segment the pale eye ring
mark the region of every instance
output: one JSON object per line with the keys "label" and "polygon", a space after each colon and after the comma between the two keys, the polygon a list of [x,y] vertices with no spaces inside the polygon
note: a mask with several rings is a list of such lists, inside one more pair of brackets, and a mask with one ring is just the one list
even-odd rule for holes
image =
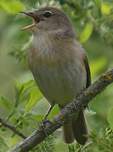
{"label": "pale eye ring", "polygon": [[43,15],[44,17],[48,18],[52,16],[52,12],[50,11],[45,11]]}

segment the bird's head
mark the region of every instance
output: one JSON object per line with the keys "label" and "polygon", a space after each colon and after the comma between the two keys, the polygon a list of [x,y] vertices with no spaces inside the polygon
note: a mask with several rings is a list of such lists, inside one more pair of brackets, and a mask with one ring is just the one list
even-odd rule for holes
{"label": "bird's head", "polygon": [[64,12],[57,8],[51,7],[43,7],[45,8],[41,8],[41,9],[30,12],[21,12],[28,16],[32,18],[33,20],[33,24],[29,25],[24,27],[23,30],[29,30],[34,31],[32,32],[36,34],[38,31],[47,32],[58,32],[60,31],[65,33],[66,35],[66,31],[71,37],[71,35],[73,36],[74,34],[73,29],[68,17],[66,16]]}

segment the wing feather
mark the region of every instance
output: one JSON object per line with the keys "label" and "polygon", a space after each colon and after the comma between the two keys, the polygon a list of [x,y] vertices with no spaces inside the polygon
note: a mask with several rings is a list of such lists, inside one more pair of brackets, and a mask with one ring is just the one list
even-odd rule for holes
{"label": "wing feather", "polygon": [[88,88],[91,84],[91,74],[89,65],[87,56],[85,56],[84,61],[86,71],[87,77],[86,88]]}

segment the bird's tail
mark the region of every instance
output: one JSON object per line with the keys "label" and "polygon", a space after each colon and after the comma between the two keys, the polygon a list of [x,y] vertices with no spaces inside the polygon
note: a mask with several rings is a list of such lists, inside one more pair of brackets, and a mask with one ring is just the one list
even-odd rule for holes
{"label": "bird's tail", "polygon": [[78,115],[78,119],[77,117],[76,121],[74,117],[66,123],[65,123],[63,127],[64,135],[64,139],[66,143],[71,143],[75,140],[73,139],[76,139],[78,143],[84,145],[86,143],[88,136],[85,120],[83,112],[84,111],[80,111]]}

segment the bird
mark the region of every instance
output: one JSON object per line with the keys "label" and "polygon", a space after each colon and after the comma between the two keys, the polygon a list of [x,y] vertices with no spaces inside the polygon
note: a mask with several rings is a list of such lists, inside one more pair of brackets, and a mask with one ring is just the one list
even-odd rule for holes
{"label": "bird", "polygon": [[[32,46],[28,52],[28,61],[30,69],[39,88],[42,93],[47,100],[50,104],[50,109],[45,117],[46,119],[54,105],[58,105],[61,110],[64,107],[80,94],[84,89],[89,87],[91,83],[91,78],[90,69],[86,53],[84,49],[77,39],[76,33],[72,24],[69,17],[67,16],[65,12],[60,9],[55,7],[47,6],[42,8],[31,11],[23,11],[23,13],[33,19],[33,23],[24,27],[23,30],[27,30],[32,32],[33,37],[32,42]],[[63,126],[64,138],[65,143],[69,144],[76,140],[79,144],[83,145],[87,142],[88,136],[88,131],[85,120],[84,113],[84,109],[78,113],[77,120],[74,115],[66,121]]]}

